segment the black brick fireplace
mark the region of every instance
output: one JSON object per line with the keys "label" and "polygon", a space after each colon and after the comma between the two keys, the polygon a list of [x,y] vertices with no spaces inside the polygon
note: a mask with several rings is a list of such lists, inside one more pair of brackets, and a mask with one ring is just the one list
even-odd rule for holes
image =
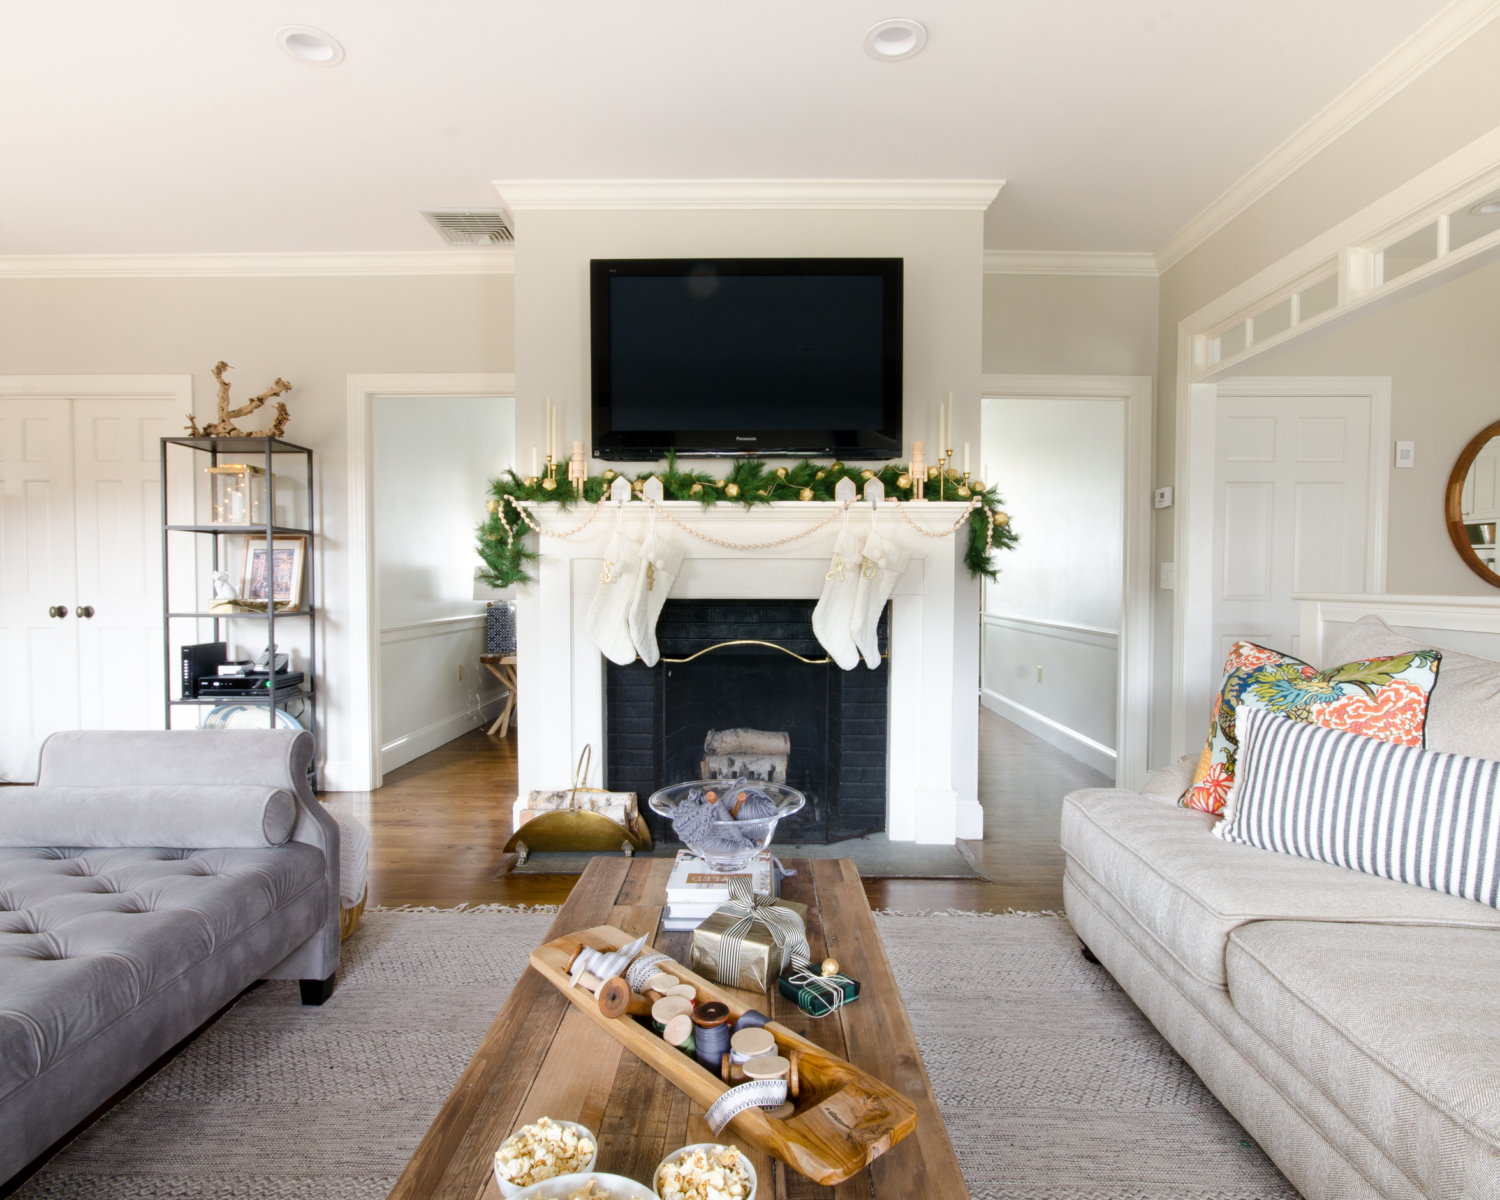
{"label": "black brick fireplace", "polygon": [[[688,663],[673,663],[719,643],[738,640],[769,642],[809,659],[826,657],[812,630],[813,600],[667,600],[656,631],[663,661],[652,667],[607,663],[605,694],[606,787],[637,792],[656,841],[673,841],[669,822],[646,809],[646,799],[662,785],[700,777],[705,737],[709,730],[742,727],[788,732],[791,744],[787,782],[808,796],[804,811],[778,825],[775,842],[830,842],[885,830],[889,685],[888,659],[873,671],[862,665],[847,673],[833,664],[807,664],[770,646],[740,645],[715,649]],[[879,623],[881,652],[887,648],[887,613]]]}

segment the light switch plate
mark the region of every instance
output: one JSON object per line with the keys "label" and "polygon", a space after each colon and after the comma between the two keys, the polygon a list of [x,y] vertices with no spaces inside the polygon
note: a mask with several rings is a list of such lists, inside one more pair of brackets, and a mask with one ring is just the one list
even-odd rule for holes
{"label": "light switch plate", "polygon": [[1395,468],[1413,468],[1415,464],[1414,441],[1396,441],[1395,446]]}
{"label": "light switch plate", "polygon": [[1171,508],[1174,502],[1174,489],[1170,486],[1155,489],[1154,498],[1154,506],[1158,509]]}
{"label": "light switch plate", "polygon": [[1159,566],[1160,570],[1160,588],[1164,590],[1175,590],[1175,562],[1161,562]]}

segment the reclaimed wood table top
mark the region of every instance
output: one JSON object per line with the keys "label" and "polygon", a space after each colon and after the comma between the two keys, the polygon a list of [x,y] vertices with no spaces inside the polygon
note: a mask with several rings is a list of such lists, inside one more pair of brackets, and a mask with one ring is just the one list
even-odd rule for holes
{"label": "reclaimed wood table top", "polygon": [[[757,1200],[884,1200],[897,1197],[963,1200],[968,1194],[905,1010],[852,860],[787,860],[797,874],[783,880],[782,897],[807,904],[807,934],[813,962],[832,955],[844,973],[861,982],[861,998],[824,1018],[811,1018],[778,993],[736,992],[746,1003],[906,1095],[918,1109],[917,1129],[864,1170],[832,1188],[819,1185],[736,1138],[733,1123],[715,1138],[699,1105],[574,1007],[550,982],[528,966],[391,1193],[392,1200],[501,1200],[493,1178],[493,1153],[515,1128],[543,1116],[578,1121],[599,1134],[597,1170],[627,1176],[650,1186],[654,1170],[664,1156],[686,1144],[708,1141],[735,1143],[750,1156],[760,1180]],[[686,965],[691,935],[660,930],[671,858],[596,858],[585,871],[543,941],[597,925],[612,925],[634,935],[653,934],[653,947]]]}

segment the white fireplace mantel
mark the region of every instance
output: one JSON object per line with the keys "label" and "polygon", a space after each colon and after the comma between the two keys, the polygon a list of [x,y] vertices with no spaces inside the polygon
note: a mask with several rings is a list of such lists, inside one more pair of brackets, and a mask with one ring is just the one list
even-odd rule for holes
{"label": "white fireplace mantel", "polygon": [[[909,526],[894,502],[884,502],[874,514],[881,536],[912,552],[912,562],[895,589],[890,620],[890,716],[888,734],[887,832],[893,840],[938,844],[982,836],[982,814],[977,797],[977,762],[980,587],[962,562],[968,529],[943,537],[928,537]],[[640,542],[653,519],[648,505],[633,501],[618,507],[607,503],[583,532],[571,538],[540,537],[541,560],[531,565],[535,581],[517,588],[518,683],[523,702],[518,718],[520,791],[567,786],[584,745],[592,745],[596,765],[604,750],[604,660],[584,628],[602,568],[604,547],[616,525]],[[685,549],[687,557],[670,597],[693,599],[814,599],[820,596],[842,516],[810,535],[769,550],[734,550],[704,541],[656,516],[657,530]],[[750,508],[724,503],[707,510],[692,502],[667,502],[663,508],[689,528],[729,543],[765,543],[784,537],[828,517],[832,504],[784,502]],[[933,532],[948,529],[963,515],[968,504],[931,502],[900,504],[918,525]],[[562,512],[550,504],[530,508],[543,533],[573,530],[589,514],[585,507]],[[850,526],[862,535],[871,528],[872,507],[860,502],[848,514]]]}

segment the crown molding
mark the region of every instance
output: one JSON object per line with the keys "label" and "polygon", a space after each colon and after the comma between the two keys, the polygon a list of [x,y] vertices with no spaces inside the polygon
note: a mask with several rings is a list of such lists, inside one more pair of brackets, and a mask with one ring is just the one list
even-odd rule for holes
{"label": "crown molding", "polygon": [[564,180],[494,180],[505,207],[512,212],[536,210],[635,210],[792,209],[985,211],[1004,185],[1004,180],[945,179],[593,179]]}
{"label": "crown molding", "polygon": [[985,274],[1028,275],[1158,276],[1155,258],[1150,252],[1023,251],[986,250],[984,256]]}
{"label": "crown molding", "polygon": [[1165,272],[1452,51],[1500,15],[1500,0],[1454,0],[1356,81],[1158,248],[1154,255],[1159,273]]}
{"label": "crown molding", "polygon": [[450,250],[373,252],[71,255],[0,255],[0,279],[91,278],[164,278],[467,275],[508,274],[514,273],[514,251],[510,248],[457,247]]}

